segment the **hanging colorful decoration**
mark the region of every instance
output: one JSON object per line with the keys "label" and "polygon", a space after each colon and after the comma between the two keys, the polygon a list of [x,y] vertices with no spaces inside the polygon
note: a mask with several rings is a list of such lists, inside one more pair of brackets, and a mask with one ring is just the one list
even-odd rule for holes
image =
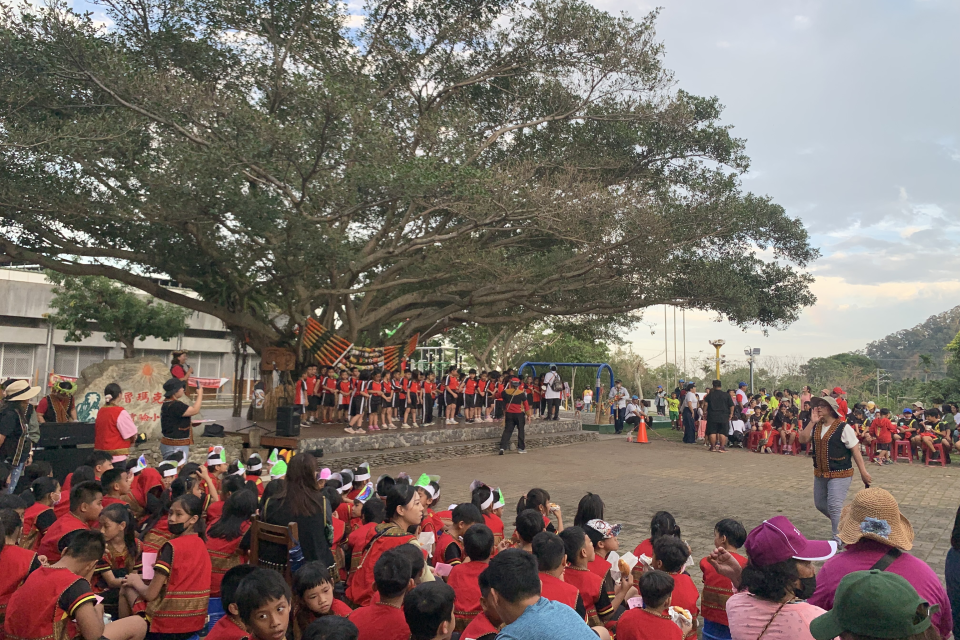
{"label": "hanging colorful decoration", "polygon": [[359,369],[367,369],[380,368],[390,370],[399,370],[401,358],[408,357],[414,353],[418,342],[419,334],[414,334],[404,348],[398,345],[382,347],[357,347],[325,328],[313,318],[307,318],[303,342],[308,353],[312,355],[320,365],[344,368],[355,367]]}

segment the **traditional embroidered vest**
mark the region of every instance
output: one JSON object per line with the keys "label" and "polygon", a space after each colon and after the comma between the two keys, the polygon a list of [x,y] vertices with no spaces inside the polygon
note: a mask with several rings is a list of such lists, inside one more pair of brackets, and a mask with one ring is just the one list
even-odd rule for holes
{"label": "traditional embroidered vest", "polygon": [[815,477],[831,479],[838,478],[852,477],[853,473],[851,452],[841,440],[843,429],[845,425],[842,419],[838,419],[821,435],[822,425],[814,425],[812,438],[814,469]]}
{"label": "traditional embroidered vest", "polygon": [[367,543],[363,556],[356,570],[350,577],[346,594],[349,599],[358,606],[365,606],[371,603],[373,596],[373,570],[376,562],[383,553],[402,544],[408,543],[415,538],[393,522],[388,522],[377,525],[373,539]]}
{"label": "traditional embroidered vest", "polygon": [[494,536],[494,556],[496,553],[496,548],[502,541],[504,537],[504,525],[502,519],[494,513],[485,513],[483,516],[486,524],[491,530]]}
{"label": "traditional embroidered vest", "polygon": [[74,531],[88,529],[87,525],[69,511],[65,516],[61,517],[50,526],[43,537],[37,551],[39,555],[46,556],[50,564],[58,562],[62,556],[58,546],[60,539],[65,535]]}
{"label": "traditional embroidered vest", "polygon": [[57,399],[52,394],[46,397],[47,402],[43,417],[46,422],[64,423],[69,422],[71,409],[74,407],[74,401],[72,396],[65,399]]}
{"label": "traditional embroidered vest", "polygon": [[[30,567],[37,555],[32,551],[12,545],[5,545],[0,552],[0,565],[3,569],[0,573],[0,630],[2,630],[8,603],[13,594],[24,582],[28,576]],[[0,638],[2,638],[2,631],[0,631]]]}
{"label": "traditional embroidered vest", "polygon": [[481,593],[478,584],[478,577],[488,566],[488,561],[476,562],[472,561],[456,566],[447,579],[447,583],[453,588],[455,593],[454,612],[456,623],[455,630],[462,632],[481,611],[480,600]]}
{"label": "traditional embroidered vest", "polygon": [[[701,613],[704,619],[726,626],[730,626],[725,608],[727,600],[734,594],[731,581],[720,574],[704,559],[700,564],[704,579],[701,601],[702,609]],[[730,553],[742,566],[746,566],[746,558],[735,553]]]}
{"label": "traditional embroidered vest", "polygon": [[360,526],[351,533],[348,538],[348,544],[351,549],[351,559],[348,574],[352,574],[362,561],[366,545],[374,534],[377,523],[371,522]]}
{"label": "traditional embroidered vest", "polygon": [[117,426],[118,417],[125,410],[120,406],[108,406],[102,408],[98,411],[95,426],[95,449],[104,451],[113,455],[128,455],[130,451],[130,443],[120,435]]}
{"label": "traditional embroidered vest", "polygon": [[220,586],[225,573],[230,569],[243,563],[246,553],[239,550],[239,546],[244,536],[250,527],[249,521],[241,524],[241,535],[231,541],[223,538],[207,537],[206,545],[210,558],[212,569],[210,588],[210,597],[220,597]]}
{"label": "traditional embroidered vest", "polygon": [[42,533],[36,526],[37,518],[42,515],[45,511],[53,511],[53,508],[42,503],[36,502],[26,509],[24,514],[21,537],[19,546],[32,551],[36,551],[41,541]]}
{"label": "traditional embroidered vest", "polygon": [[[70,617],[59,607],[59,599],[65,591],[82,578],[65,568],[54,568],[42,567],[32,573],[21,588],[17,590],[8,603],[5,627],[7,640],[68,640],[79,636],[79,631]],[[86,594],[92,599],[93,593]]]}
{"label": "traditional embroidered vest", "polygon": [[154,553],[158,553],[164,544],[173,540],[175,538],[168,528],[168,520],[166,516],[161,516],[154,526],[143,536],[143,543],[144,551]]}
{"label": "traditional embroidered vest", "polygon": [[438,534],[433,553],[433,562],[434,566],[438,563],[447,563],[445,556],[446,551],[451,544],[457,545],[461,550],[460,558],[448,564],[456,564],[462,561],[464,556],[462,544],[451,535],[444,531]]}
{"label": "traditional embroidered vest", "polygon": [[173,548],[173,559],[170,565],[170,574],[158,598],[148,604],[147,609],[151,633],[188,633],[202,630],[206,623],[212,569],[210,557],[203,541],[197,535],[188,535],[173,539],[169,543]]}

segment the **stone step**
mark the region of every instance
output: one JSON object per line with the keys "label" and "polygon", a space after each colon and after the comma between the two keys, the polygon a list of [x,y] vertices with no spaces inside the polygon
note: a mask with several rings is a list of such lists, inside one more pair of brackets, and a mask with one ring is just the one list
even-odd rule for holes
{"label": "stone step", "polygon": [[[354,468],[363,462],[369,462],[374,468],[390,465],[411,464],[434,460],[491,455],[496,455],[499,450],[499,437],[437,445],[429,444],[358,453],[357,452],[326,455],[320,461],[321,467],[328,467],[336,471],[341,468]],[[525,441],[527,450],[595,441],[600,439],[599,434],[595,432],[574,430],[562,432],[534,434],[526,433]],[[511,451],[516,451],[515,436],[514,434]]]}
{"label": "stone step", "polygon": [[[503,427],[495,423],[483,423],[476,425],[449,427],[441,425],[412,429],[401,429],[354,435],[343,434],[337,437],[300,437],[299,451],[309,451],[322,448],[326,459],[341,455],[355,454],[357,456],[369,455],[373,452],[422,446],[438,447],[459,443],[466,443],[484,440],[499,440]],[[536,436],[581,433],[582,429],[580,420],[564,420],[555,421],[536,420],[526,425],[526,436],[528,440]]]}

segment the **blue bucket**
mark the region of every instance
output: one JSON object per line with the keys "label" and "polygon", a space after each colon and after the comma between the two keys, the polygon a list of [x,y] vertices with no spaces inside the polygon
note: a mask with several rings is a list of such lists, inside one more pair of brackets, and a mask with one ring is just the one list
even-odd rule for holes
{"label": "blue bucket", "polygon": [[707,620],[704,620],[702,631],[702,640],[731,640],[731,634],[728,626]]}
{"label": "blue bucket", "polygon": [[[206,636],[221,618],[223,618],[226,613],[222,605],[221,598],[210,597],[208,605],[207,625],[202,632],[201,636]],[[192,638],[188,640],[195,640]]]}

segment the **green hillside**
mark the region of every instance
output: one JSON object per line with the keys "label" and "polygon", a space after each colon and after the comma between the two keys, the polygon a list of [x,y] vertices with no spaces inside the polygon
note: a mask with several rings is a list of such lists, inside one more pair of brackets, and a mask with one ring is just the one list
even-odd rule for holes
{"label": "green hillside", "polygon": [[[927,372],[930,380],[942,379],[946,373],[945,354],[944,348],[960,331],[960,305],[947,311],[930,317],[922,323],[912,328],[900,330],[866,346],[864,353],[891,374],[893,379],[916,378],[922,380]],[[930,364],[923,364],[920,355],[930,355]]]}

